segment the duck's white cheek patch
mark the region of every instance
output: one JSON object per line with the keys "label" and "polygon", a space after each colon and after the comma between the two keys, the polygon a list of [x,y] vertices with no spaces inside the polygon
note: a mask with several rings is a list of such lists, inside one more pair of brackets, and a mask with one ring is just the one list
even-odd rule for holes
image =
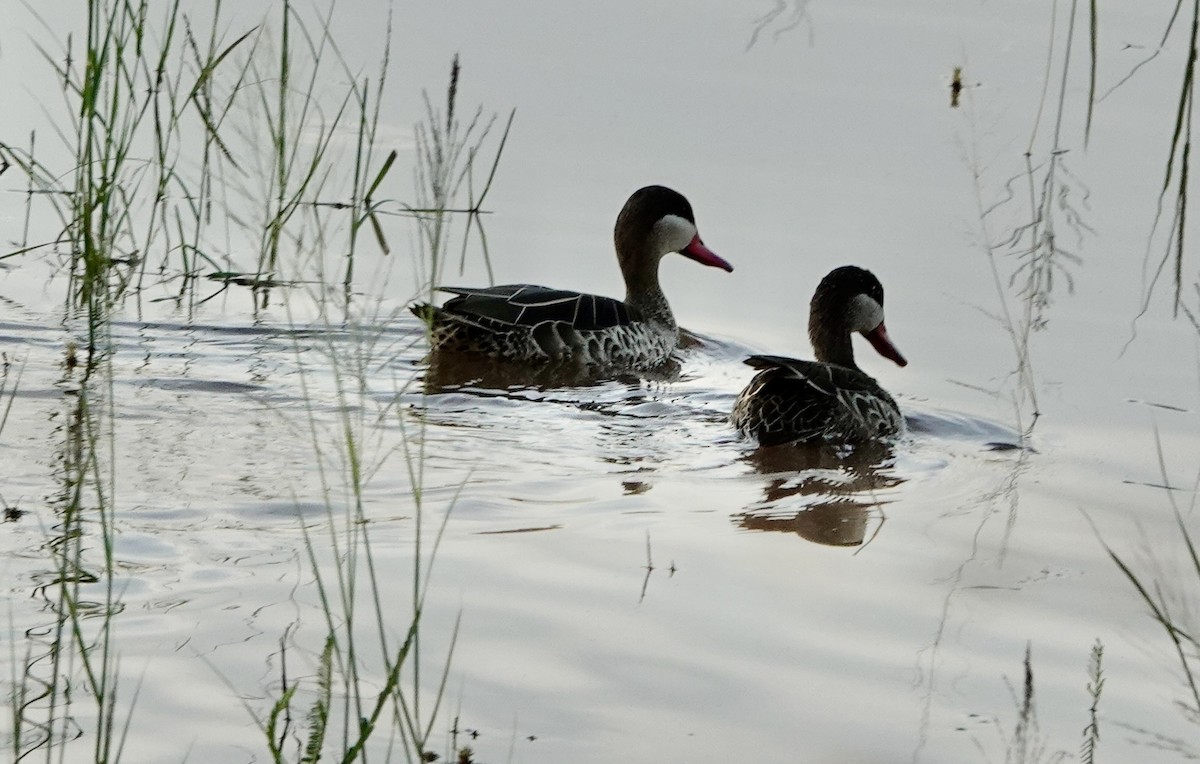
{"label": "duck's white cheek patch", "polygon": [[697,233],[697,229],[693,223],[682,217],[674,215],[666,215],[656,222],[652,230],[652,237],[656,244],[656,248],[660,253],[677,252],[688,246]]}
{"label": "duck's white cheek patch", "polygon": [[848,320],[851,331],[866,332],[872,331],[884,321],[884,315],[882,306],[872,298],[864,294],[857,294],[850,301],[848,307]]}

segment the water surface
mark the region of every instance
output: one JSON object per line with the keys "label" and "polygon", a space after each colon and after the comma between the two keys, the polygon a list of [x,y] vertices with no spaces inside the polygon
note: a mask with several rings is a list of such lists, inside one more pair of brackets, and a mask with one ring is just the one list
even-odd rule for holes
{"label": "water surface", "polygon": [[[408,627],[416,516],[402,444],[422,449],[426,540],[452,505],[429,585],[424,665],[439,671],[455,618],[462,615],[441,726],[477,730],[472,745],[483,762],[738,761],[952,762],[1002,759],[1016,720],[1025,649],[1032,649],[1039,729],[1048,751],[1077,751],[1088,708],[1086,661],[1097,638],[1105,645],[1101,759],[1112,761],[1177,761],[1152,735],[1192,739],[1194,730],[1171,705],[1181,690],[1167,642],[1101,544],[1171,574],[1184,559],[1164,482],[1189,519],[1200,443],[1196,332],[1157,299],[1138,322],[1145,249],[1170,123],[1174,49],[1098,107],[1086,153],[1076,89],[1067,125],[1073,194],[1091,231],[1062,230],[1084,262],[1071,266],[1075,290],[1057,289],[1031,353],[1040,414],[1028,449],[1012,448],[1033,407],[1016,403],[1015,358],[984,249],[975,191],[990,205],[1020,176],[1044,77],[1050,11],[1040,3],[954,5],[931,0],[913,5],[807,3],[797,28],[773,21],[748,49],[756,19],[775,5],[610,3],[591,7],[454,3],[402,10],[395,27],[394,105],[384,121],[408,164],[421,87],[439,88],[451,54],[462,54],[464,100],[519,110],[486,220],[496,278],[622,295],[610,242],[612,220],[629,192],[649,182],[671,184],[691,198],[705,242],[736,266],[732,275],[668,257],[662,282],[691,339],[671,374],[579,382],[429,366],[419,324],[402,309],[415,287],[403,251],[377,266],[387,282],[363,275],[361,320],[320,320],[303,290],[257,314],[234,293],[185,312],[157,302],[123,307],[112,327],[110,444],[122,610],[116,624],[123,677],[141,683],[126,751],[128,761],[264,761],[265,747],[242,702],[264,714],[278,688],[284,633],[295,675],[312,675],[324,628],[304,535],[324,533],[326,496],[342,499],[344,413],[358,427],[370,479],[363,499],[392,635]],[[806,356],[806,301],[821,275],[846,262],[871,268],[885,283],[889,331],[911,364],[899,370],[860,345],[861,364],[895,394],[911,425],[908,436],[876,449],[759,452],[731,432],[724,418],[753,371],[740,360],[754,351]],[[44,591],[67,424],[80,374],[63,363],[82,327],[61,317],[63,277],[5,262],[0,349],[22,376],[1,440],[3,502],[25,513],[0,534],[18,662],[39,677],[49,645]],[[1138,60],[1124,45],[1155,45],[1164,19],[1162,3],[1123,9],[1100,40],[1107,86]],[[338,29],[368,45],[379,38],[382,9],[362,3],[339,16]],[[995,242],[1029,219],[1017,201],[986,221]],[[0,205],[0,231],[15,241],[23,214],[15,195]],[[1018,307],[1014,255],[998,260],[1002,298]],[[969,86],[959,109],[949,108],[949,79],[959,65]],[[475,255],[454,282],[484,283],[487,271]],[[0,66],[23,66],[31,56],[14,39]],[[4,133],[29,127],[5,115]]]}

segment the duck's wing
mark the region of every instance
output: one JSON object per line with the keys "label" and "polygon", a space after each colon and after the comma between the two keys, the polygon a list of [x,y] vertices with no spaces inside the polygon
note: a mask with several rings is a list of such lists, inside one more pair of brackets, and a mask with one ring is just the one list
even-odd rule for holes
{"label": "duck's wing", "polygon": [[526,284],[512,284],[485,288],[441,287],[441,290],[457,295],[442,306],[442,310],[474,322],[511,327],[533,327],[548,322],[563,323],[579,331],[593,331],[628,325],[640,319],[636,311],[621,301],[606,297]]}
{"label": "duck's wing", "polygon": [[872,394],[882,391],[874,379],[860,370],[832,364],[772,355],[753,355],[743,362],[759,370],[776,370],[770,377],[780,384],[799,385],[811,389],[811,394],[818,397],[836,395],[838,391]]}

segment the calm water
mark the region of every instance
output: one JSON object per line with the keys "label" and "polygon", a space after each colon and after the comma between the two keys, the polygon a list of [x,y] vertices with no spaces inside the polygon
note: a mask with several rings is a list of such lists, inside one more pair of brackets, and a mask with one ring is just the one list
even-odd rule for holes
{"label": "calm water", "polygon": [[[1070,295],[1061,280],[1031,354],[1041,414],[1028,453],[995,445],[1017,443],[1017,365],[984,249],[975,191],[990,206],[1021,173],[1044,77],[1050,10],[1041,3],[923,3],[802,3],[800,25],[788,29],[791,5],[750,44],[756,22],[774,3],[561,5],[452,3],[397,10],[392,101],[384,132],[410,163],[421,87],[437,91],[454,51],[464,57],[463,102],[519,111],[489,205],[488,238],[498,279],[622,294],[609,239],[616,210],[638,185],[665,182],[690,196],[704,241],[736,266],[731,275],[673,258],[663,264],[664,287],[691,338],[675,375],[572,386],[427,367],[418,324],[402,308],[415,289],[405,250],[373,266],[389,278],[362,281],[367,317],[330,327],[301,292],[258,316],[233,292],[184,315],[155,302],[127,309],[113,325],[110,443],[122,612],[115,622],[123,683],[141,684],[125,754],[128,761],[259,762],[269,757],[244,705],[264,714],[278,688],[283,634],[293,674],[311,674],[325,628],[301,528],[325,539],[324,495],[341,498],[343,412],[359,431],[370,479],[364,499],[393,635],[407,628],[416,519],[401,444],[424,448],[425,540],[453,504],[430,580],[422,663],[432,676],[443,665],[455,617],[462,615],[441,726],[478,730],[472,744],[482,762],[738,761],[923,762],[1001,761],[1016,720],[1025,648],[1031,646],[1042,757],[1077,752],[1088,714],[1087,657],[1097,638],[1105,645],[1100,761],[1180,761],[1161,741],[1196,737],[1173,703],[1183,692],[1167,642],[1100,542],[1181,589],[1170,594],[1185,608],[1188,578],[1155,441],[1176,499],[1189,519],[1200,452],[1200,342],[1159,295],[1137,325],[1146,246],[1170,130],[1181,51],[1171,47],[1142,76],[1100,103],[1086,153],[1081,135],[1086,72],[1075,69],[1064,130],[1067,199],[1090,231],[1059,224],[1064,245],[1081,256]],[[729,431],[724,418],[753,371],[740,362],[751,351],[804,355],[807,300],[822,274],[845,262],[872,268],[887,288],[888,329],[911,364],[902,370],[860,348],[861,363],[897,396],[912,432],[889,448],[783,457],[760,454]],[[64,348],[80,327],[61,319],[63,278],[21,259],[0,269],[0,349],[23,375],[0,439],[0,498],[26,513],[0,533],[17,670],[44,677],[50,615],[43,594],[66,425],[79,375],[63,368]],[[1172,5],[1153,2],[1103,18],[1101,89],[1108,88],[1156,43]],[[367,63],[381,40],[380,8],[345,6],[336,31],[362,41]],[[27,66],[32,22],[3,39],[0,69]],[[999,242],[1029,217],[1019,200],[989,216],[987,237]],[[24,211],[17,193],[0,200],[0,234],[18,240]],[[1016,307],[1015,256],[1000,257],[1003,297]],[[474,256],[452,282],[484,283],[485,268]],[[948,106],[953,66],[968,85],[960,109]],[[1034,161],[1045,161],[1050,117],[1043,115]],[[11,114],[0,119],[0,135],[30,129]],[[409,198],[403,173],[389,194]]]}

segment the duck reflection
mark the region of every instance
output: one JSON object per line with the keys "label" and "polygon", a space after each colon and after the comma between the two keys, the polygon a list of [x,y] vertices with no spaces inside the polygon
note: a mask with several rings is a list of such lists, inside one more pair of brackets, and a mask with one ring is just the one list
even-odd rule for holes
{"label": "duck reflection", "polygon": [[752,504],[732,518],[739,526],[747,530],[794,533],[809,541],[830,546],[858,546],[864,543],[872,516],[881,516],[880,510],[885,502],[875,497],[875,492],[900,485],[905,480],[892,472],[895,461],[892,445],[879,442],[870,442],[851,446],[785,444],[780,446],[758,448],[744,459],[758,472],[768,477],[763,499]]}
{"label": "duck reflection", "polygon": [[503,362],[466,354],[436,353],[427,358],[429,365],[423,377],[425,392],[430,395],[453,391],[494,395],[517,389],[543,391],[558,388],[583,388],[596,387],[608,382],[637,384],[644,380],[652,382],[674,382],[680,378],[681,366],[674,357],[655,369],[634,372],[618,369],[608,369],[592,365],[569,363],[542,364]]}

